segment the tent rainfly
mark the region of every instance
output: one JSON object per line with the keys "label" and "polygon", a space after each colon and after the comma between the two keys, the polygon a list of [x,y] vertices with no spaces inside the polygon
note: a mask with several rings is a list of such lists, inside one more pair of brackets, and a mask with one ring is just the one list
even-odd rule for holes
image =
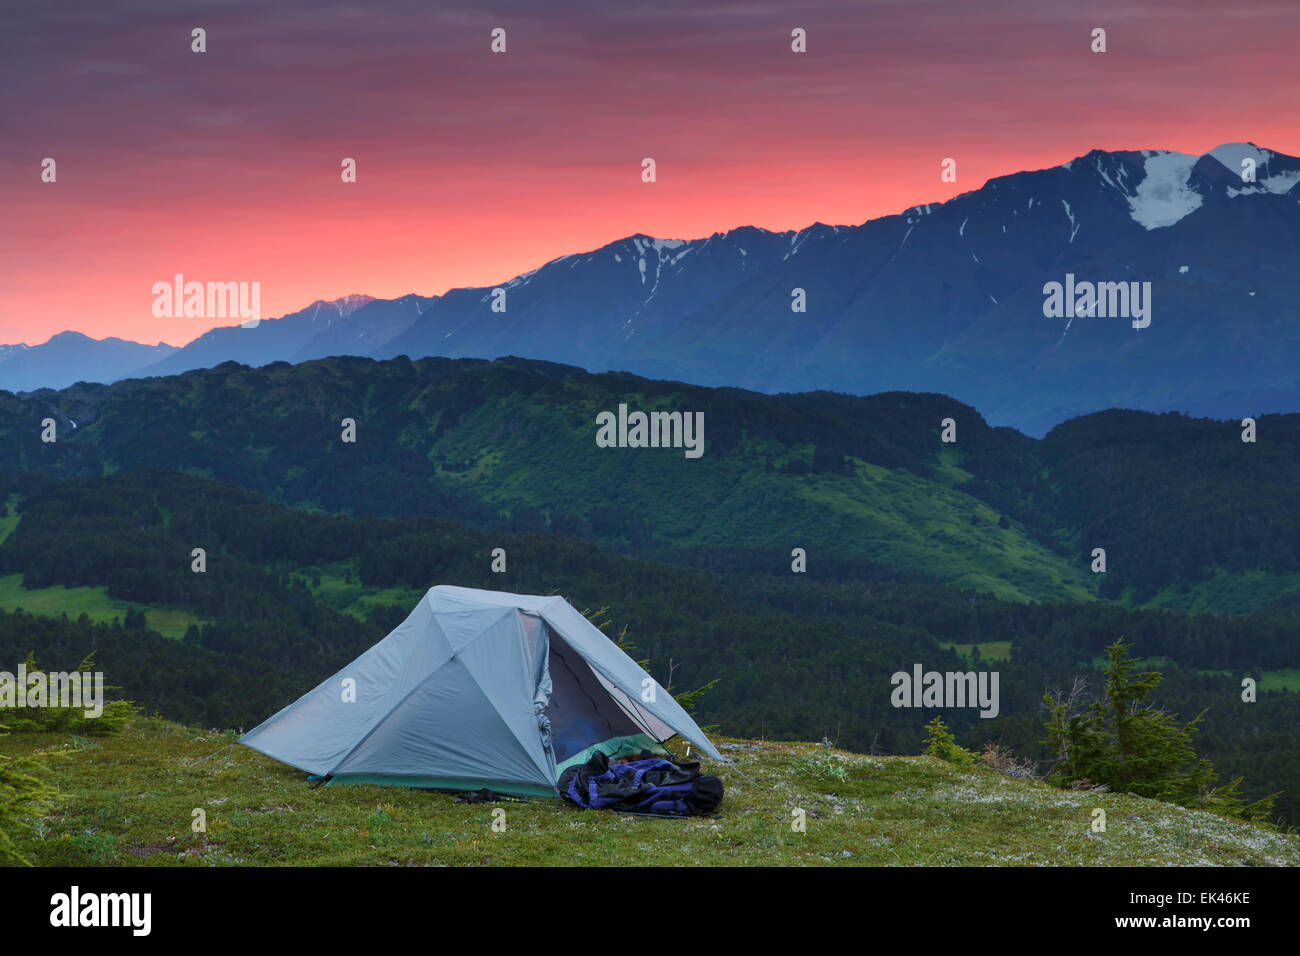
{"label": "tent rainfly", "polygon": [[556,796],[560,772],[599,749],[610,755],[652,749],[677,733],[713,760],[725,760],[681,706],[609,638],[560,597],[534,596],[436,585],[397,628],[352,663],[240,738],[239,743],[333,783],[360,782],[459,790],[489,789],[504,793]]}

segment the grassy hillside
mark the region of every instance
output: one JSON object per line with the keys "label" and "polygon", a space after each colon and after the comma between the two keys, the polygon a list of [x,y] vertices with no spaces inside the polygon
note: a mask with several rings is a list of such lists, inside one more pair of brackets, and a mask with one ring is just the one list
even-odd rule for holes
{"label": "grassy hillside", "polygon": [[[39,865],[651,865],[1300,865],[1300,836],[1280,834],[1138,797],[1061,791],[1036,781],[1007,778],[986,770],[960,770],[931,757],[864,757],[807,744],[714,739],[735,764],[704,768],[722,777],[727,795],[714,818],[662,820],[583,810],[554,800],[456,805],[451,795],[369,785],[310,788],[302,773],[231,742],[230,735],[195,730],[158,720],[137,719],[122,737],[94,741],[20,734],[0,739],[0,753],[18,754],[37,746],[70,752],[52,763],[51,775],[65,798],[60,808],[18,841],[19,850]],[[494,805],[506,809],[506,830],[496,834],[490,827]],[[1093,833],[1090,824],[1096,808],[1106,811],[1106,833]],[[191,832],[195,808],[207,812],[207,833]],[[791,828],[794,809],[806,811],[806,833]]]}
{"label": "grassy hillside", "polygon": [[[1096,597],[1203,612],[1246,613],[1289,603],[1300,591],[1300,415],[1264,416],[1255,443],[1242,443],[1237,424],[1116,410],[1071,420],[1037,442],[1006,428],[990,428],[976,409],[939,394],[889,393],[866,397],[819,393],[776,396],[655,381],[618,373],[596,375],[542,361],[332,359],[251,369],[231,363],[178,376],[75,387],[21,398],[0,392],[0,478],[38,471],[63,478],[163,466],[239,484],[294,506],[377,516],[438,515],[482,527],[555,531],[638,557],[704,548],[807,550],[810,561],[850,556],[1016,600],[1087,600]],[[597,448],[595,416],[622,404],[633,410],[703,412],[705,454],[691,461],[677,448]],[[62,415],[58,442],[41,443],[39,421]],[[1091,573],[1091,551],[1106,549],[1108,572]],[[956,444],[940,442],[941,421],[956,422]],[[345,417],[356,423],[356,442],[340,440]]]}
{"label": "grassy hillside", "polygon": [[[965,489],[964,452],[940,451],[939,421],[952,414],[963,420],[968,442],[988,445],[994,455],[1018,455],[1019,442],[988,427],[973,409],[941,396],[892,396],[862,399],[827,394],[774,397],[614,375],[595,376],[548,363],[334,360],[254,370],[229,365],[170,378],[74,388],[57,397],[70,419],[58,443],[32,445],[18,425],[27,415],[48,415],[46,399],[12,403],[13,448],[0,447],[0,465],[62,475],[101,474],[156,465],[241,484],[297,505],[362,514],[436,514],[522,530],[551,528],[627,552],[708,547],[755,548],[857,557],[1015,600],[1092,599],[1097,586],[1085,563]],[[681,449],[610,449],[595,446],[595,416],[621,404],[631,409],[700,411],[705,419],[703,458],[687,459]],[[341,442],[339,424],[345,416],[357,421],[357,442]]]}
{"label": "grassy hillside", "polygon": [[[43,588],[27,589],[22,587],[22,574],[0,575],[0,610],[23,610],[33,615],[53,617],[65,614],[74,619],[85,613],[91,622],[106,623],[123,619],[130,608],[138,606],[131,602],[109,598],[107,586],[66,587],[59,585]],[[189,626],[204,623],[201,618],[183,609],[157,606],[141,608],[145,613],[149,627],[170,638],[182,638]]]}
{"label": "grassy hillside", "polygon": [[[506,513],[524,507],[539,512],[566,511],[600,529],[606,509],[641,518],[651,539],[678,548],[729,547],[779,549],[805,548],[811,555],[846,554],[1013,600],[1094,599],[1096,585],[1085,564],[1074,563],[1032,536],[1025,528],[956,485],[967,476],[949,464],[960,457],[951,451],[940,463],[935,419],[935,477],[917,461],[911,467],[887,467],[852,455],[843,467],[815,469],[816,444],[754,436],[747,428],[733,449],[688,461],[679,450],[605,450],[594,446],[592,421],[615,397],[576,392],[561,405],[504,396],[472,410],[442,432],[429,452],[439,481]],[[700,396],[660,390],[617,397],[634,409],[667,410],[698,404]],[[612,542],[629,532],[614,525],[602,534]]]}
{"label": "grassy hillside", "polygon": [[1300,593],[1300,571],[1280,574],[1257,569],[1230,573],[1220,568],[1206,570],[1207,576],[1196,583],[1183,587],[1167,586],[1144,604],[1149,607],[1166,608],[1194,613],[1247,614],[1254,610],[1296,602],[1296,595]]}

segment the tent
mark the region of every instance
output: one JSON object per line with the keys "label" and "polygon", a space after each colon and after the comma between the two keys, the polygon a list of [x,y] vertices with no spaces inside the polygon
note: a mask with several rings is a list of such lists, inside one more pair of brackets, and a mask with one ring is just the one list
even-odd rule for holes
{"label": "tent", "polygon": [[333,783],[360,782],[461,790],[487,789],[504,793],[555,796],[560,772],[599,749],[611,756],[652,749],[677,733],[713,760],[725,760],[682,707],[615,644],[563,599],[436,585],[396,629],[346,667],[241,737],[239,743]]}

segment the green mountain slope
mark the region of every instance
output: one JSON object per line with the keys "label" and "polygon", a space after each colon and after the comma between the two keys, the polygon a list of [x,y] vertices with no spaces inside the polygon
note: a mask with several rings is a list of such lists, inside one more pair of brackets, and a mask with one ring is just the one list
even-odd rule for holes
{"label": "green mountain slope", "polygon": [[[232,481],[295,503],[368,514],[438,514],[519,528],[548,526],[633,553],[649,547],[804,548],[814,560],[827,555],[856,556],[1019,600],[1085,598],[1096,588],[1086,568],[1008,518],[956,485],[958,471],[939,461],[938,422],[950,415],[960,416],[974,443],[995,436],[973,410],[940,396],[886,396],[863,400],[826,394],[772,398],[736,390],[712,390],[617,375],[593,376],[565,367],[514,360],[475,362],[336,360],[252,370],[229,365],[173,378],[74,388],[49,399],[12,403],[7,466],[68,476],[163,465]],[[634,409],[703,412],[707,453],[692,461],[678,449],[614,449],[595,446],[595,416],[622,403]],[[33,444],[18,423],[47,415],[52,404],[69,416],[59,442]],[[342,419],[357,421],[357,442],[340,441]]]}
{"label": "green mountain slope", "polygon": [[[611,543],[643,534],[661,544],[682,548],[736,547],[791,551],[802,546],[813,561],[828,553],[850,555],[1011,599],[1091,599],[1092,576],[1029,535],[1018,521],[999,528],[999,512],[959,488],[901,467],[885,467],[854,456],[831,469],[813,470],[818,445],[746,431],[733,443],[693,461],[674,449],[599,449],[593,441],[595,415],[616,398],[626,398],[630,408],[665,410],[690,406],[697,395],[603,393],[554,404],[535,397],[522,404],[516,394],[489,400],[442,431],[430,450],[438,481],[507,513],[522,508],[573,514],[592,525],[598,539]],[[609,510],[640,519],[641,528],[604,527]],[[921,455],[913,465],[927,474],[938,457]],[[706,424],[716,420],[711,408],[704,410]],[[932,439],[938,443],[937,417]]]}
{"label": "green mountain slope", "polygon": [[[230,364],[185,375],[0,397],[0,475],[35,470],[61,477],[165,466],[230,481],[298,506],[369,515],[440,515],[484,527],[558,531],[628,553],[665,557],[682,550],[763,548],[786,556],[798,546],[814,561],[845,557],[871,561],[1018,600],[1081,599],[1097,593],[1131,603],[1243,612],[1284,604],[1300,595],[1289,576],[1300,571],[1300,416],[1265,416],[1255,444],[1241,443],[1239,425],[1174,416],[1112,411],[1067,422],[1041,441],[987,426],[976,410],[941,395],[892,393],[862,398],[826,393],[767,396],[735,389],[710,389],[516,359],[481,361],[334,359],[253,369]],[[596,447],[596,415],[619,407],[704,413],[705,454],[688,460],[681,449]],[[1091,552],[1106,549],[1107,574],[1090,573]],[[58,421],[58,442],[41,442],[42,420]],[[940,442],[941,421],[956,422],[957,443]],[[356,422],[356,442],[341,441],[343,419]],[[1247,583],[1255,572],[1270,576],[1272,587]],[[1199,587],[1228,575],[1227,586]]]}

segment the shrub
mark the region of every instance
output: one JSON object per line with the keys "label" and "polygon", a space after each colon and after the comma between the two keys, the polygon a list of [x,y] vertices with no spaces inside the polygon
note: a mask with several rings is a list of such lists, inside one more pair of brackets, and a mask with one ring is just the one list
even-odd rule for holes
{"label": "shrub", "polygon": [[821,779],[848,782],[849,760],[833,752],[833,742],[823,737],[819,750],[795,762],[795,768],[798,773]]}
{"label": "shrub", "polygon": [[30,827],[40,820],[57,796],[57,791],[37,775],[45,768],[47,753],[39,752],[26,757],[14,758],[0,753],[0,865],[30,865],[30,861],[18,853],[13,837],[17,830]]}
{"label": "shrub", "polygon": [[1017,758],[1011,750],[995,742],[990,742],[978,759],[979,765],[1004,776],[1023,779],[1038,779],[1037,766],[1030,760]]}
{"label": "shrub", "polygon": [[[106,700],[98,717],[87,717],[84,708],[52,706],[28,708],[13,712],[7,730],[38,733],[51,732],[67,732],[74,735],[97,736],[111,736],[120,733],[139,711],[135,704],[126,700]],[[37,665],[34,654],[29,653],[24,664],[28,676],[46,673]],[[94,654],[93,650],[78,666],[77,674],[92,673]],[[120,688],[105,685],[102,690],[106,693]]]}
{"label": "shrub", "polygon": [[959,745],[940,717],[936,716],[931,722],[926,725],[927,736],[924,754],[933,756],[958,766],[969,767],[974,765],[975,755]]}

